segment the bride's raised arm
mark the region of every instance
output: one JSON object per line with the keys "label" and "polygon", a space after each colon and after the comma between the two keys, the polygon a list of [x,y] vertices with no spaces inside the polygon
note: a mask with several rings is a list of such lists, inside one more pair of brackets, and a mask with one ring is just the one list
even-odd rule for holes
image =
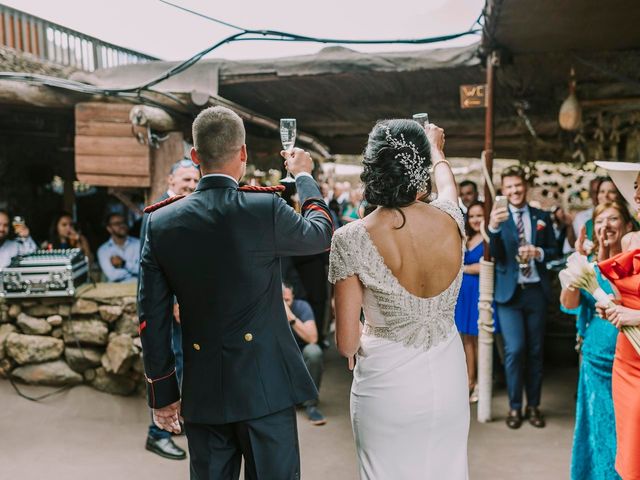
{"label": "bride's raised arm", "polygon": [[456,203],[458,202],[458,191],[455,179],[449,163],[446,159],[444,152],[445,135],[443,129],[433,124],[429,124],[425,126],[425,131],[430,143],[430,149],[434,181],[438,194],[438,198],[450,201]]}

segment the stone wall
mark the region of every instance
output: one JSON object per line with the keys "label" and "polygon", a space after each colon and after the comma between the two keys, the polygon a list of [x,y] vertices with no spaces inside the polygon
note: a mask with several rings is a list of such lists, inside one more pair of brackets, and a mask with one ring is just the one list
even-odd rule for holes
{"label": "stone wall", "polygon": [[0,305],[0,376],[4,378],[10,377],[23,383],[56,386],[72,385],[84,383],[104,392],[121,395],[143,394],[145,388],[136,307],[136,284],[123,284],[100,283],[93,286],[82,287],[75,298],[36,299],[8,299]]}

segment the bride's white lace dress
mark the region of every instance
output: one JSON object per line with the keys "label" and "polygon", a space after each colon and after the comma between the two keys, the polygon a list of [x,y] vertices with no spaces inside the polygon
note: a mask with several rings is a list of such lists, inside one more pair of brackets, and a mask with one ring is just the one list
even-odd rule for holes
{"label": "bride's white lace dress", "polygon": [[[463,347],[454,323],[454,311],[462,276],[462,264],[459,274],[448,288],[437,296],[422,298],[410,294],[398,281],[387,266],[371,240],[363,222],[359,220],[349,224],[334,233],[328,277],[332,283],[356,274],[364,286],[363,306],[365,322],[351,390],[351,415],[361,478],[381,480],[424,479],[455,480],[468,478],[467,457],[467,441],[469,425],[468,381]],[[451,215],[464,235],[463,218],[458,206],[449,201],[437,200],[430,204]]]}

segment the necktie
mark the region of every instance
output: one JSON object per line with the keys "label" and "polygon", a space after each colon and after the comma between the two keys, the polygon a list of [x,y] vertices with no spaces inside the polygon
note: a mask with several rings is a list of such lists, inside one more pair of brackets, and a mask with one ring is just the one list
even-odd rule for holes
{"label": "necktie", "polygon": [[[517,217],[517,221],[516,223],[520,247],[521,246],[529,244],[526,238],[524,224],[523,220],[524,210],[516,210]],[[531,274],[531,267],[528,263],[526,267],[521,267],[521,272],[525,277],[529,277]]]}

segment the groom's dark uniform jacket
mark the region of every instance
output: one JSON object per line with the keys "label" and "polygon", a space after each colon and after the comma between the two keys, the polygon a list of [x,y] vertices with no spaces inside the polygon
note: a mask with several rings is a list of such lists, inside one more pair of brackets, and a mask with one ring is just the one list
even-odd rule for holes
{"label": "groom's dark uniform jacket", "polygon": [[149,215],[141,261],[139,314],[149,405],[153,408],[161,408],[178,400],[180,396],[171,346],[171,324],[174,293],[179,304],[184,348],[184,368],[182,388],[182,414],[187,422],[206,424],[223,424],[258,418],[290,407],[318,395],[287,323],[282,294],[280,257],[316,254],[329,249],[333,228],[329,212],[316,183],[310,176],[299,175],[296,182],[303,214],[297,214],[277,194],[242,192],[230,177],[214,175],[202,178],[193,194],[162,207]]}

